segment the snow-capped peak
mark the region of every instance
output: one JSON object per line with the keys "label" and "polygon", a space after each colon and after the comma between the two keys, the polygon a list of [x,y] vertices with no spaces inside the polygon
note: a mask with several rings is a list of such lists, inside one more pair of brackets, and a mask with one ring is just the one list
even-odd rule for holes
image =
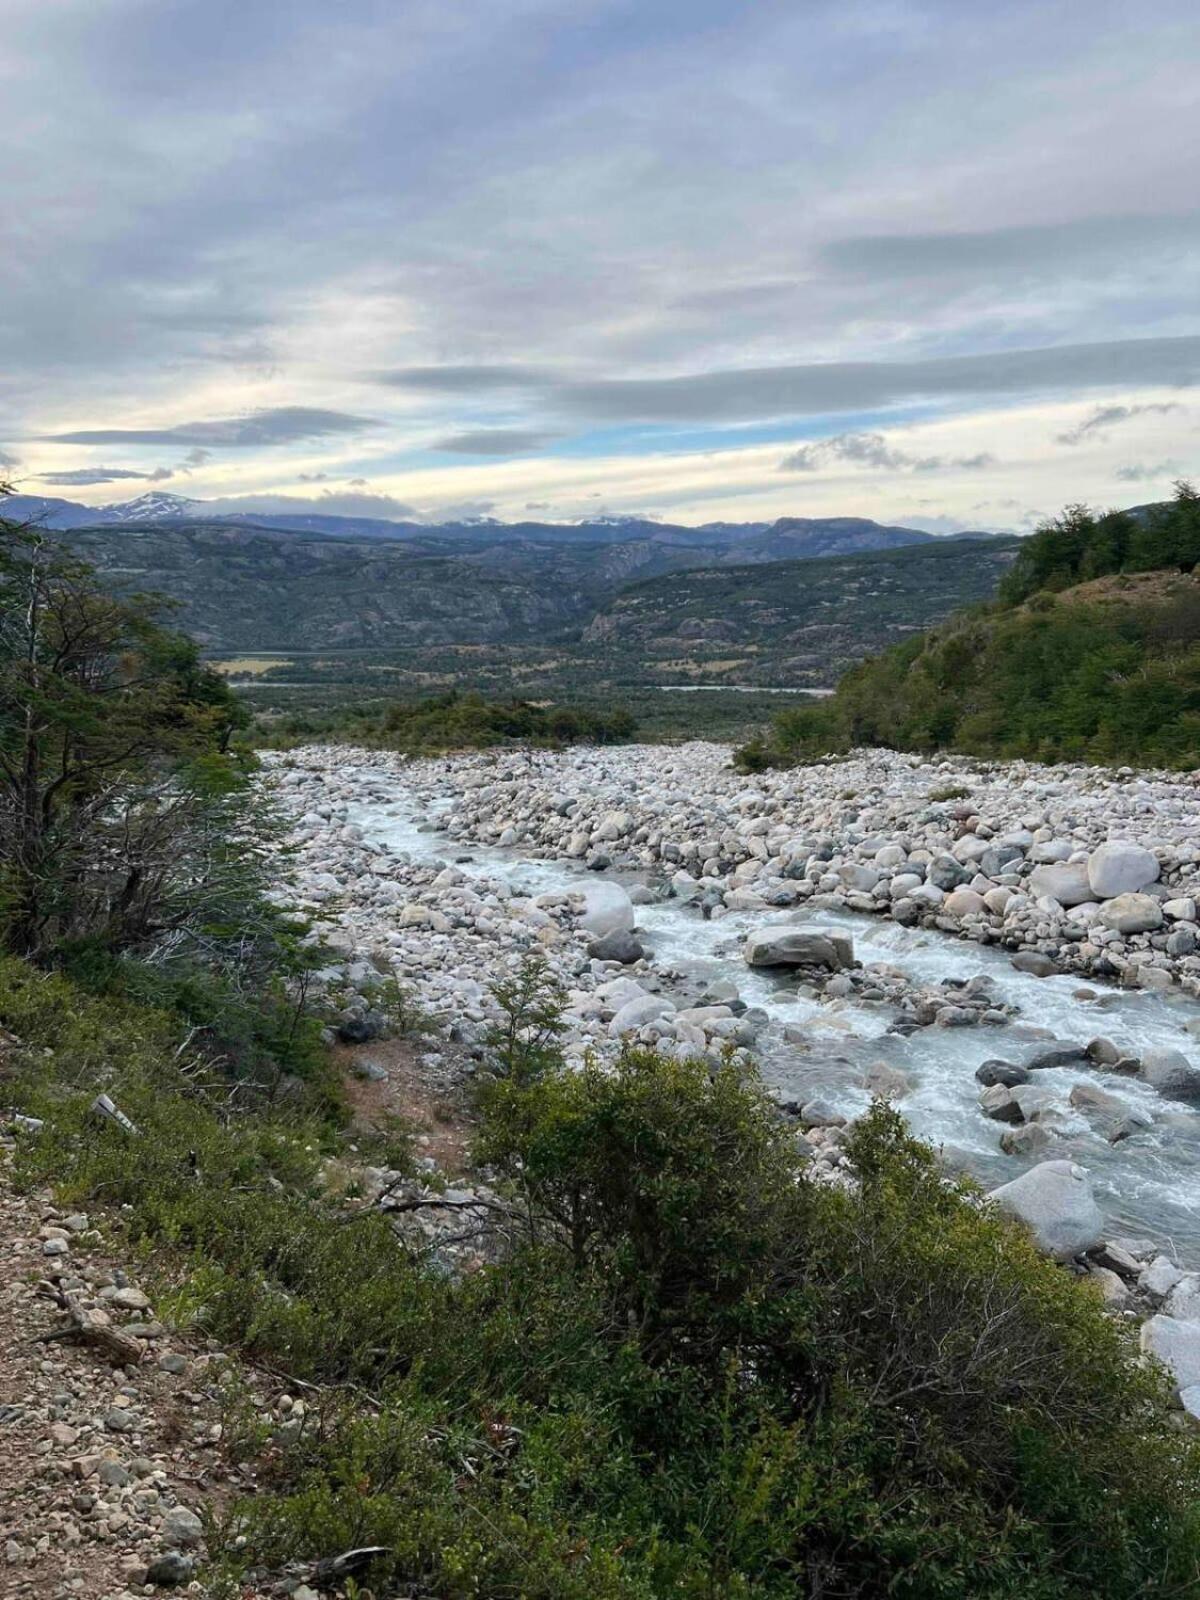
{"label": "snow-capped peak", "polygon": [[163,491],[149,491],[131,500],[104,507],[105,520],[117,521],[160,520],[178,517],[195,517],[203,514],[204,502]]}

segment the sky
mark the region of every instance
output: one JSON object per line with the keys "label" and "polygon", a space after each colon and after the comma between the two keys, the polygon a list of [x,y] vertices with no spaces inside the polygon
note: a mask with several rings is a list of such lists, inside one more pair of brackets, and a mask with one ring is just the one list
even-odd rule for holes
{"label": "sky", "polygon": [[291,507],[424,520],[476,515],[547,520],[629,513],[688,523],[846,514],[939,529],[1030,527],[1071,500],[1116,506],[1165,497],[1175,478],[1200,471],[1200,6],[1185,0],[504,0],[2,0],[0,193],[0,470],[23,491],[104,505],[154,488],[264,511]]}

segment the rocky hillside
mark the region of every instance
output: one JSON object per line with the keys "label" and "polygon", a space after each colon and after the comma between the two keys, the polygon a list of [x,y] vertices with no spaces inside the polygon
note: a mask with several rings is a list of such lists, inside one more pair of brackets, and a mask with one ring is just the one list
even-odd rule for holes
{"label": "rocky hillside", "polygon": [[[419,646],[510,643],[578,632],[630,582],[659,577],[670,605],[672,574],[703,567],[702,591],[719,614],[756,588],[773,598],[781,622],[807,587],[788,575],[781,590],[776,580],[744,576],[789,555],[789,566],[832,547],[843,553],[836,569],[821,561],[823,598],[845,585],[852,609],[875,594],[873,577],[858,580],[856,565],[879,544],[898,547],[883,553],[900,564],[948,552],[950,564],[929,569],[937,577],[894,578],[915,599],[911,625],[920,626],[995,586],[1011,541],[987,540],[985,562],[961,557],[962,544],[852,518],[812,524],[789,519],[746,537],[643,523],[588,541],[577,537],[583,530],[534,525],[462,529],[410,528],[404,537],[330,535],[223,520],[199,522],[177,518],[59,529],[59,537],[118,586],[160,593],[179,604],[179,623],[212,652],[391,649]],[[876,630],[872,614],[864,643],[874,649],[897,635]],[[949,603],[930,606],[920,598],[930,588],[950,592]],[[817,654],[827,646],[827,630],[809,641]],[[767,619],[746,614],[746,626],[756,628]]]}
{"label": "rocky hillside", "polygon": [[1200,765],[1200,578],[1194,569],[1200,550],[1200,517],[1194,492],[1182,485],[1176,502],[1144,527],[1117,513],[1098,519],[1076,506],[1023,544],[993,608],[967,612],[859,664],[842,679],[833,698],[818,707],[784,712],[766,744],[754,743],[741,753],[745,763],[800,760],[869,744],[926,752],[941,749],[988,757],[1069,760],[1190,768]]}
{"label": "rocky hillside", "polygon": [[651,656],[722,657],[748,649],[770,660],[794,679],[829,682],[868,650],[896,642],[936,622],[961,605],[990,597],[1013,559],[1019,543],[1014,538],[927,544],[818,560],[774,562],[768,565],[701,569],[637,583],[625,589],[590,621],[584,637],[591,643],[634,649]]}

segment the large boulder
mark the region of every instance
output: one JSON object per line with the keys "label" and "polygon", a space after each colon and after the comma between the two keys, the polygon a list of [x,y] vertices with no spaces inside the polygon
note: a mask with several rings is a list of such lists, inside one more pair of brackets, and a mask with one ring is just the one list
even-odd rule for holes
{"label": "large boulder", "polygon": [[1065,908],[1071,908],[1091,900],[1094,892],[1089,881],[1086,863],[1053,863],[1036,867],[1030,876],[1030,890],[1038,898],[1048,897],[1056,901]]}
{"label": "large boulder", "polygon": [[943,891],[950,891],[970,881],[973,873],[951,855],[944,853],[934,858],[928,865],[926,877],[929,884]]}
{"label": "large boulder", "polygon": [[1011,959],[1011,965],[1016,970],[1041,979],[1054,975],[1058,969],[1054,960],[1050,956],[1038,951],[1026,950],[1017,952]]}
{"label": "large boulder", "polygon": [[645,953],[644,948],[634,933],[618,930],[601,936],[587,944],[587,954],[592,959],[630,965],[641,959]]}
{"label": "large boulder", "polygon": [[1192,1063],[1182,1052],[1169,1048],[1152,1048],[1143,1052],[1137,1076],[1166,1097],[1187,1101],[1200,1101],[1200,1068]]}
{"label": "large boulder", "polygon": [[636,1032],[648,1023],[658,1021],[674,1013],[674,1006],[670,1001],[661,996],[647,994],[631,1000],[619,1009],[609,1025],[609,1033],[612,1038],[618,1038],[627,1033]]}
{"label": "large boulder", "polygon": [[628,894],[618,883],[597,880],[588,882],[579,889],[585,900],[585,908],[579,919],[581,928],[597,937],[619,932],[631,932],[635,924],[635,911]]}
{"label": "large boulder", "polygon": [[1087,1172],[1070,1161],[1056,1160],[1041,1163],[1019,1177],[991,1192],[990,1198],[1003,1210],[1027,1226],[1039,1248],[1056,1259],[1066,1261],[1082,1253],[1100,1242],[1103,1237],[1103,1216],[1095,1201]]}
{"label": "large boulder", "polygon": [[809,966],[821,967],[836,971],[854,965],[853,947],[849,938],[826,930],[766,929],[750,936],[745,947],[745,959],[751,967],[786,967]]}
{"label": "large boulder", "polygon": [[947,896],[943,908],[947,914],[959,918],[982,915],[988,910],[982,895],[965,886],[956,889]]}
{"label": "large boulder", "polygon": [[1141,890],[1158,879],[1160,870],[1159,862],[1153,853],[1142,846],[1127,842],[1112,842],[1099,846],[1091,855],[1087,864],[1087,876],[1095,899],[1108,900],[1116,896]]}
{"label": "large boulder", "polygon": [[1200,1384],[1200,1321],[1179,1319],[1163,1315],[1156,1315],[1143,1324],[1140,1336],[1141,1349],[1156,1358],[1168,1367],[1179,1389],[1183,1390]]}
{"label": "large boulder", "polygon": [[1096,919],[1099,923],[1121,934],[1131,934],[1155,930],[1161,926],[1164,919],[1160,903],[1150,896],[1142,893],[1129,892],[1120,894],[1105,902]]}
{"label": "large boulder", "polygon": [[1025,1084],[1029,1081],[1030,1074],[1024,1067],[998,1059],[988,1059],[976,1070],[975,1077],[980,1084],[986,1087],[1001,1086],[1009,1088]]}

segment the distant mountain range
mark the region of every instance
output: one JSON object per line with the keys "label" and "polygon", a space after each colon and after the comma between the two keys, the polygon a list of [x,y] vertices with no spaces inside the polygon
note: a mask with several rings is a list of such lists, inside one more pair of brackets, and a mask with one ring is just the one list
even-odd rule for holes
{"label": "distant mountain range", "polygon": [[[739,596],[747,592],[747,569],[833,558],[851,561],[874,552],[943,549],[959,541],[856,517],[681,526],[636,518],[605,517],[579,524],[466,520],[437,525],[303,514],[213,513],[207,503],[156,492],[98,509],[60,500],[16,495],[3,502],[4,517],[38,522],[87,560],[117,588],[159,593],[178,604],[177,621],[213,652],[379,650],[577,638],[634,583],[657,578],[669,586],[672,575],[699,569],[711,579],[734,567]],[[720,602],[721,581],[704,586],[705,610]],[[619,611],[613,640],[620,641],[627,615]],[[958,600],[957,592],[935,608],[940,616]],[[773,581],[765,574],[755,586],[770,595]],[[786,590],[795,597],[798,579],[789,573]],[[965,579],[964,597],[978,585]],[[660,617],[666,635],[674,624]],[[604,639],[604,623],[591,639]]]}
{"label": "distant mountain range", "polygon": [[[937,536],[910,527],[879,524],[866,518],[781,518],[774,522],[715,522],[696,526],[678,525],[640,517],[607,515],[576,523],[517,522],[481,517],[433,523],[333,515],[312,510],[306,501],[285,512],[245,510],[237,501],[203,501],[161,491],[149,491],[132,500],[94,507],[55,497],[16,495],[4,502],[3,514],[13,520],[35,522],[52,531],[162,523],[247,526],[339,538],[399,541],[533,542],[544,544],[620,544],[633,541],[714,551],[736,545],[742,552],[740,559],[780,559],[839,554],[925,542]],[[952,537],[981,537],[975,532]]]}

